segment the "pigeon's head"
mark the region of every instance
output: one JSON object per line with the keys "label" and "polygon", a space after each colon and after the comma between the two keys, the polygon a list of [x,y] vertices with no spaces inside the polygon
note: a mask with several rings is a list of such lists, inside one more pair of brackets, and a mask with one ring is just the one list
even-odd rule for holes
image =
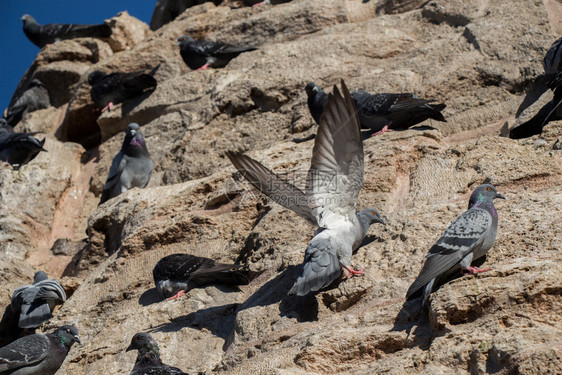
{"label": "pigeon's head", "polygon": [[178,38],[177,41],[176,45],[182,46],[180,45],[187,44],[195,41],[194,40],[194,39],[187,35],[183,35]]}
{"label": "pigeon's head", "polygon": [[369,225],[374,223],[378,223],[385,224],[384,220],[381,217],[379,213],[376,209],[372,208],[368,208],[361,211],[360,210],[360,214],[364,217],[368,219]]}
{"label": "pigeon's head", "polygon": [[155,340],[151,336],[151,335],[147,333],[142,332],[134,335],[132,339],[130,344],[126,350],[127,351],[133,350],[137,350],[140,352],[149,350],[158,352],[158,345]]}
{"label": "pigeon's head", "polygon": [[21,18],[21,19],[24,23],[25,24],[29,22],[30,23],[36,23],[36,21],[32,16],[28,14],[24,14]]}
{"label": "pigeon's head", "polygon": [[88,75],[88,82],[90,85],[94,85],[94,84],[102,79],[107,76],[107,73],[104,72],[99,70],[96,70],[94,71]]}
{"label": "pigeon's head", "polygon": [[482,184],[477,187],[471,195],[469,203],[469,207],[473,207],[471,206],[476,205],[486,202],[492,202],[495,198],[506,199],[502,194],[498,193],[495,187],[490,184]]}
{"label": "pigeon's head", "polygon": [[313,97],[315,96],[322,91],[322,89],[314,84],[314,82],[308,82],[305,87],[305,90],[308,96],[309,97]]}
{"label": "pigeon's head", "polygon": [[74,342],[81,344],[79,337],[78,329],[71,325],[65,325],[56,329],[54,335],[58,336],[63,344],[64,345],[70,348]]}
{"label": "pigeon's head", "polygon": [[126,134],[122,148],[123,150],[128,149],[132,151],[135,150],[128,147],[135,147],[142,148],[146,149],[145,141],[142,134],[140,127],[137,123],[132,123],[128,125],[128,130]]}
{"label": "pigeon's head", "polygon": [[42,271],[39,271],[35,273],[33,283],[35,284],[48,279],[48,276],[46,272]]}

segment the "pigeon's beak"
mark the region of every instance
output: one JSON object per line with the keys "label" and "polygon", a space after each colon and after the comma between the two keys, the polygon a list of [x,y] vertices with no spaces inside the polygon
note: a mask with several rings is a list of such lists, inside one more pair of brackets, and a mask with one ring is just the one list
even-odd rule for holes
{"label": "pigeon's beak", "polygon": [[81,344],[81,341],[78,335],[74,335],[73,337],[74,341],[78,343],[79,344]]}
{"label": "pigeon's beak", "polygon": [[505,199],[507,198],[503,195],[499,193],[496,193],[495,199],[496,198]]}
{"label": "pigeon's beak", "polygon": [[126,350],[127,352],[133,350],[134,348],[132,346],[132,342],[131,345],[128,346]]}
{"label": "pigeon's beak", "polygon": [[135,136],[136,135],[136,131],[134,130],[132,130],[130,131],[132,136]]}
{"label": "pigeon's beak", "polygon": [[377,216],[377,221],[382,224],[385,225],[386,225],[385,221],[379,216]]}

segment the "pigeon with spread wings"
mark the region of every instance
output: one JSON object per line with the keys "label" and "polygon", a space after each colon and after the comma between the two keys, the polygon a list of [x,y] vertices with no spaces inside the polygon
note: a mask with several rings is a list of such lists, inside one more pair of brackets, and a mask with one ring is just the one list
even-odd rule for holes
{"label": "pigeon with spread wings", "polygon": [[301,273],[288,294],[304,295],[320,290],[328,286],[341,275],[343,267],[351,274],[363,274],[351,267],[352,251],[360,246],[371,224],[377,222],[385,224],[377,211],[371,208],[356,212],[356,203],[363,184],[363,149],[359,122],[353,101],[346,86],[342,80],[342,94],[336,86],[328,98],[315,140],[310,168],[308,172],[305,193],[301,190],[256,161],[240,153],[228,152],[227,156],[249,182],[280,205],[294,211],[309,222],[319,227],[306,249]]}

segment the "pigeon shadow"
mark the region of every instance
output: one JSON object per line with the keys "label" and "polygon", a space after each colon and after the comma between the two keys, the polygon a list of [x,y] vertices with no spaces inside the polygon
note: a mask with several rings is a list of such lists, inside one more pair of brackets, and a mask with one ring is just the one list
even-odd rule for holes
{"label": "pigeon shadow", "polygon": [[536,78],[533,86],[531,89],[526,95],[522,102],[519,106],[514,117],[518,118],[521,114],[525,110],[532,105],[548,90],[547,83],[549,80],[553,78],[553,75],[541,75]]}
{"label": "pigeon shadow", "polygon": [[161,295],[159,294],[156,288],[152,288],[148,290],[146,290],[139,298],[139,302],[138,300],[139,305],[146,306],[152,305],[152,304],[164,301],[166,299]]}
{"label": "pigeon shadow", "polygon": [[154,88],[132,98],[126,100],[126,101],[122,102],[121,111],[121,116],[122,118],[126,116],[137,106],[150,96],[155,90],[155,88]]}

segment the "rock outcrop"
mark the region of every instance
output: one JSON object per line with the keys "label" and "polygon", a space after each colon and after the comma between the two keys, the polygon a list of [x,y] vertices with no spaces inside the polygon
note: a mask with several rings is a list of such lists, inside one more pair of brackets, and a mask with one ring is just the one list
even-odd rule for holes
{"label": "rock outcrop", "polygon": [[[27,115],[17,127],[47,133],[46,150],[19,171],[0,170],[0,310],[6,309],[13,289],[30,281],[36,268],[61,278],[69,298],[43,330],[66,322],[78,327],[83,345],[73,347],[58,374],[129,374],[137,354],[124,352],[135,332],[148,331],[160,345],[162,360],[189,373],[260,374],[433,374],[437,373],[562,374],[562,278],[562,151],[552,148],[562,132],[562,122],[549,123],[541,137],[517,140],[500,137],[501,130],[532,116],[550,92],[515,118],[516,110],[542,69],[542,57],[562,31],[559,18],[562,7],[558,1],[428,1],[294,0],[283,5],[231,8],[231,2],[185,2],[186,9],[152,29],[125,13],[108,21],[117,32],[109,42],[86,39],[59,42],[42,50],[20,83],[20,88],[37,75],[50,90],[53,107]],[[304,186],[313,142],[293,143],[317,131],[306,105],[305,83],[313,81],[330,91],[342,78],[350,88],[379,92],[410,92],[448,104],[443,113],[448,122],[425,122],[432,127],[384,134],[365,140],[365,182],[357,208],[377,207],[388,225],[371,227],[367,243],[354,254],[353,263],[365,267],[365,276],[346,279],[332,289],[304,297],[288,296],[314,228],[252,189],[224,156],[227,150],[242,151],[289,177],[297,186]],[[405,292],[418,273],[428,250],[452,220],[465,210],[473,188],[487,179],[508,199],[496,203],[500,218],[497,240],[484,262],[494,270],[453,280],[432,294],[428,313],[416,320],[412,302],[404,303]],[[184,252],[225,262],[240,262],[264,273],[241,289],[213,286],[192,290],[179,300],[163,301],[153,287],[152,268],[163,255]],[[124,130],[129,122],[140,123],[155,169],[147,189],[133,189],[96,207],[111,162],[121,145]],[[103,114],[92,104],[87,77],[92,70],[133,71],[157,66],[158,87],[151,93],[118,105]],[[181,35],[259,47],[239,56],[221,70],[191,71],[183,62],[174,41]]]}

